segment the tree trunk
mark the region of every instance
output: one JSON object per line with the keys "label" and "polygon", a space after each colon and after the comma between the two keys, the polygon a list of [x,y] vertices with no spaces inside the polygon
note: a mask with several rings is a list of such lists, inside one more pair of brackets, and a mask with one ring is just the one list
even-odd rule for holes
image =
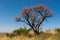
{"label": "tree trunk", "polygon": [[38,36],[39,35],[39,31],[35,30],[34,31],[35,35]]}

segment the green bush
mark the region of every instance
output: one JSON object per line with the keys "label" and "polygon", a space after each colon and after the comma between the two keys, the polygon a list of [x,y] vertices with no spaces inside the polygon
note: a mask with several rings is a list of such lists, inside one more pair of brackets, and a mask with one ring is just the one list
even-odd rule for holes
{"label": "green bush", "polygon": [[14,30],[13,33],[17,35],[20,34],[19,30]]}
{"label": "green bush", "polygon": [[56,28],[55,31],[58,31],[56,32],[60,33],[60,28]]}
{"label": "green bush", "polygon": [[23,28],[21,28],[17,30],[15,30],[12,32],[18,35],[21,34],[23,35],[27,35],[31,29],[32,28],[26,29],[26,27]]}

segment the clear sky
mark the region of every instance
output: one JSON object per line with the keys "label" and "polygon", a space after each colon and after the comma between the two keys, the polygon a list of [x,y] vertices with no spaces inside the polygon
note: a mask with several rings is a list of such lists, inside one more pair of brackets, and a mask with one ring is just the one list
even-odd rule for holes
{"label": "clear sky", "polygon": [[22,10],[23,9],[30,6],[34,6],[38,4],[45,4],[46,5],[53,11],[54,15],[53,17],[49,18],[46,20],[45,21],[42,25],[41,25],[44,30],[47,29],[52,29],[52,30],[59,27],[60,29],[60,0],[0,0],[0,32],[10,32],[15,29],[17,29],[21,27],[26,26],[28,28],[29,28],[26,24],[22,23],[17,23],[14,18],[16,17],[14,16],[20,16],[20,13]]}

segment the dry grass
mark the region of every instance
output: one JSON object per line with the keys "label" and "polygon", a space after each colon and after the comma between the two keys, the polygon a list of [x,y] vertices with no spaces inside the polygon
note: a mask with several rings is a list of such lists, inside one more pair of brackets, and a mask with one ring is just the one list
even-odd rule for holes
{"label": "dry grass", "polygon": [[0,35],[0,40],[60,40],[60,33],[57,33],[53,35],[54,34],[48,33],[43,33],[41,34],[37,37],[34,36],[30,37],[22,35],[13,36],[13,37],[6,36],[6,34],[2,35]]}
{"label": "dry grass", "polygon": [[15,36],[11,38],[8,36],[4,35],[0,35],[0,40],[33,40],[35,38],[31,37],[31,38],[21,35],[17,36]]}

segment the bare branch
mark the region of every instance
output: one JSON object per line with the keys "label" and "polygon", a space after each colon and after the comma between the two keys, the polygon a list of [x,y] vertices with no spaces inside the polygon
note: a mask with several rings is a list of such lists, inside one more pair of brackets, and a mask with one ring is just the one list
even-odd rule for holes
{"label": "bare branch", "polygon": [[45,19],[45,16],[41,18],[38,22],[36,26],[37,27],[39,27]]}
{"label": "bare branch", "polygon": [[31,24],[28,19],[25,20],[28,22],[29,26],[31,26],[31,27],[34,31],[34,28]]}
{"label": "bare branch", "polygon": [[28,26],[29,24],[28,23],[22,20],[21,22],[23,22],[27,24]]}

